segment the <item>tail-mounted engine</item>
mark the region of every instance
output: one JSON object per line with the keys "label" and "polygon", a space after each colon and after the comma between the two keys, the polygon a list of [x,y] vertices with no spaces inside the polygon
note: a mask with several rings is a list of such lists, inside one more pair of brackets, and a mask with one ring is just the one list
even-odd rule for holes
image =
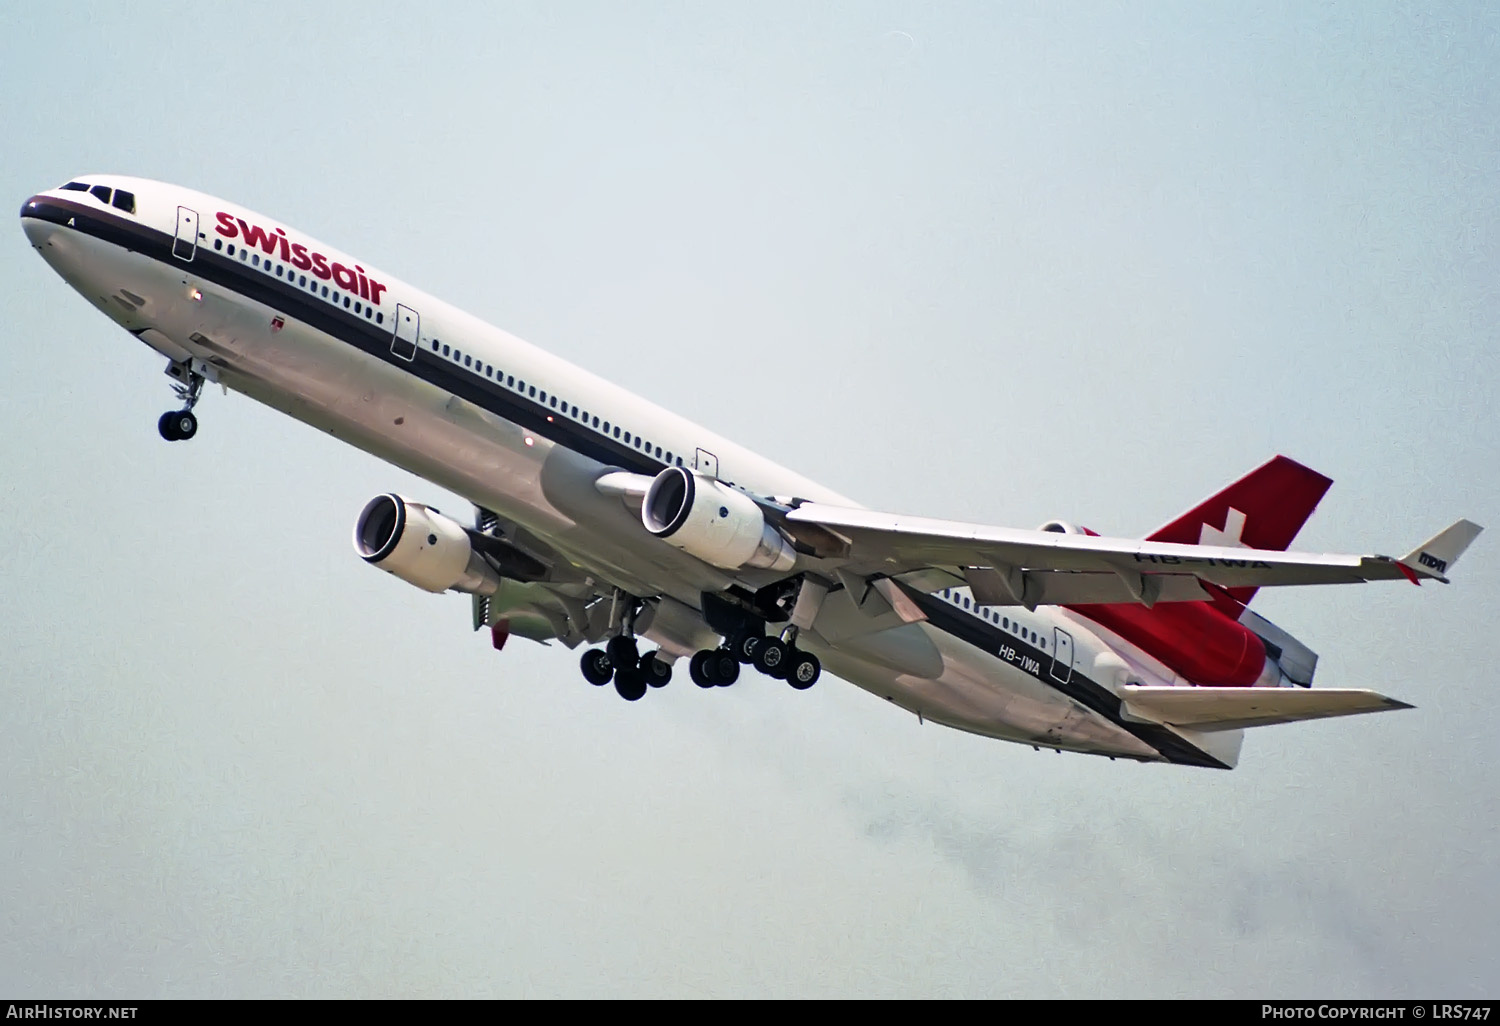
{"label": "tail-mounted engine", "polygon": [[394,494],[383,494],[367,502],[356,523],[353,538],[356,552],[369,563],[429,592],[439,593],[450,590],[488,596],[494,595],[502,580],[500,573],[475,549],[463,525],[429,507]]}
{"label": "tail-mounted engine", "polygon": [[1079,526],[1063,520],[1049,520],[1038,527],[1037,531],[1052,533],[1087,535],[1096,535],[1096,532],[1084,527]]}
{"label": "tail-mounted engine", "polygon": [[727,486],[713,478],[676,466],[666,468],[651,482],[641,506],[641,519],[648,532],[712,565],[725,569],[759,568],[785,572],[795,566],[796,554],[789,540],[767,521],[761,508],[747,494]]}

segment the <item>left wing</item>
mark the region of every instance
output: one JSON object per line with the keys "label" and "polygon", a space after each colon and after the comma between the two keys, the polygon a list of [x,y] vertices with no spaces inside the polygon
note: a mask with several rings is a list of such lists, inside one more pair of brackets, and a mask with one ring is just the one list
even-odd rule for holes
{"label": "left wing", "polygon": [[841,555],[849,562],[890,577],[932,567],[959,567],[982,604],[1034,605],[1055,600],[1053,594],[1088,593],[1092,590],[1123,592],[1122,600],[1147,604],[1203,598],[1197,579],[1227,588],[1348,583],[1395,579],[1447,581],[1446,572],[1482,529],[1462,519],[1402,559],[1380,555],[1317,554],[1194,545],[1004,528],[908,516],[809,502],[784,514],[785,525],[795,536],[800,524],[835,533],[848,545]]}

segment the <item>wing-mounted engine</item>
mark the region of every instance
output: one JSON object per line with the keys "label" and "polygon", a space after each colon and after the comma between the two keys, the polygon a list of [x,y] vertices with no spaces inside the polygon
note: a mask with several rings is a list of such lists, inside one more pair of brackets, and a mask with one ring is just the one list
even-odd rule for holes
{"label": "wing-mounted engine", "polygon": [[383,494],[367,502],[356,522],[353,537],[355,549],[365,561],[427,591],[438,593],[450,590],[485,596],[493,595],[506,577],[532,579],[546,570],[539,563],[496,538],[466,529],[463,525],[428,506],[394,494]]}
{"label": "wing-mounted engine", "polygon": [[663,470],[648,487],[641,508],[642,523],[651,534],[712,565],[725,569],[749,569],[790,570],[796,563],[796,553],[790,541],[768,521],[761,507],[748,495],[706,475],[676,466]]}

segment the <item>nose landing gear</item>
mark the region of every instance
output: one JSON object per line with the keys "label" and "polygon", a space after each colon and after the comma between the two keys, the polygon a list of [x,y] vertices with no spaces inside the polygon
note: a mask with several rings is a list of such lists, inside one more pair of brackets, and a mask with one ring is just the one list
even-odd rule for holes
{"label": "nose landing gear", "polygon": [[174,380],[173,389],[183,406],[180,410],[165,412],[158,420],[158,431],[162,438],[168,441],[188,440],[196,434],[198,423],[195,415],[192,411],[201,396],[206,379],[189,364],[174,361],[167,367],[167,374]]}
{"label": "nose landing gear", "polygon": [[190,408],[178,411],[169,411],[161,415],[158,421],[158,430],[162,438],[168,441],[173,441],[190,439],[196,434],[197,426],[197,418]]}

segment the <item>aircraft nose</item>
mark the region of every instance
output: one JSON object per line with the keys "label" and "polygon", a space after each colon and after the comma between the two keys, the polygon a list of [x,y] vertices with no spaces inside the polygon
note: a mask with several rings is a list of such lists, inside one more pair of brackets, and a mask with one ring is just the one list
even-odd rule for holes
{"label": "aircraft nose", "polygon": [[33,246],[40,246],[48,233],[48,222],[42,217],[42,196],[38,194],[31,197],[23,204],[20,210],[20,217],[23,230]]}

